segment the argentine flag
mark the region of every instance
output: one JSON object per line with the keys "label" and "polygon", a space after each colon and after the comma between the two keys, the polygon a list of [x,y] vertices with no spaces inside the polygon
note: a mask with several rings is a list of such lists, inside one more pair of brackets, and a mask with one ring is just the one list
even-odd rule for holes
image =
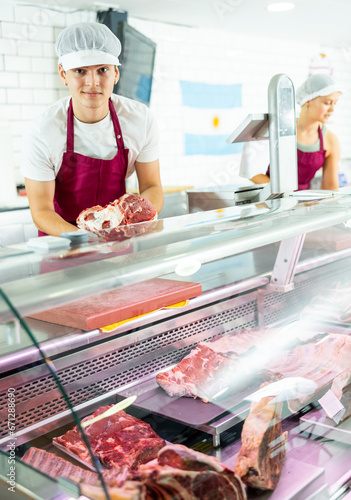
{"label": "argentine flag", "polygon": [[238,109],[242,107],[242,84],[212,84],[184,81],[180,81],[183,106],[184,136],[185,144],[185,155],[231,155],[241,153],[243,145],[239,143],[229,144],[225,141],[228,137],[238,125],[237,116]]}

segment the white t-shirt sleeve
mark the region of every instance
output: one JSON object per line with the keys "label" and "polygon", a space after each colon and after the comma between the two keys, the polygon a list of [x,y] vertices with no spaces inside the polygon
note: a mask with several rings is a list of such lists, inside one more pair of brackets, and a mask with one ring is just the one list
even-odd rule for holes
{"label": "white t-shirt sleeve", "polygon": [[267,169],[270,163],[269,148],[269,140],[261,140],[259,141],[251,141],[244,143],[243,150],[241,158],[239,174],[242,177],[250,179],[255,176],[261,174],[266,174]]}
{"label": "white t-shirt sleeve", "polygon": [[144,142],[140,152],[139,153],[136,158],[136,161],[143,163],[153,162],[159,158],[159,133],[158,129],[153,113],[147,108],[145,116],[145,131]]}
{"label": "white t-shirt sleeve", "polygon": [[48,147],[43,138],[42,132],[36,123],[31,123],[30,126],[23,136],[22,141],[21,174],[26,178],[38,181],[48,181],[55,180],[55,175],[54,166],[50,159],[50,152]]}

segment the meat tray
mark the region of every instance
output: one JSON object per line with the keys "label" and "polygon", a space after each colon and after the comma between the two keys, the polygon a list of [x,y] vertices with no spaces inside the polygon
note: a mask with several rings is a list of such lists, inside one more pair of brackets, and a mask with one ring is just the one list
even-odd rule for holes
{"label": "meat tray", "polygon": [[154,376],[151,378],[145,379],[134,384],[128,388],[117,393],[120,397],[128,397],[134,394],[138,396],[133,406],[187,425],[196,428],[208,424],[227,412],[232,413],[232,418],[236,417],[240,420],[245,419],[249,409],[249,402],[242,400],[257,389],[253,387],[249,388],[243,392],[222,399],[216,403],[205,403],[200,400],[187,397],[175,398],[168,396],[162,388],[157,383]]}
{"label": "meat tray", "polygon": [[346,418],[345,420],[338,425],[326,416],[324,409],[317,409],[306,414],[300,418],[300,430],[303,431],[308,432],[317,436],[321,436],[336,441],[346,444],[351,445],[351,417]]}
{"label": "meat tray", "polygon": [[[323,483],[322,476],[324,472],[324,468],[320,467],[294,459],[287,454],[286,459],[279,482],[274,491],[260,492],[258,497],[257,491],[249,489],[247,496],[248,500],[255,500],[259,498],[259,500],[300,500],[306,498],[310,495],[306,491],[309,486],[313,483],[313,491],[317,490]],[[306,492],[307,496],[303,493]]]}

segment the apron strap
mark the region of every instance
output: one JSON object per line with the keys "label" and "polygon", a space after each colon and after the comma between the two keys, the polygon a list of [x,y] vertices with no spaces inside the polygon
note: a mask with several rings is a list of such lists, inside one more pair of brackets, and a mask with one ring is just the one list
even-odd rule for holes
{"label": "apron strap", "polygon": [[114,107],[111,98],[109,100],[109,107],[112,120],[116,138],[118,150],[123,149],[124,149],[124,143],[121,129],[119,121]]}
{"label": "apron strap", "polygon": [[323,135],[321,127],[319,126],[318,130],[319,134],[320,146],[320,150],[324,151],[324,146]]}
{"label": "apron strap", "polygon": [[74,152],[74,133],[73,116],[73,112],[72,99],[70,99],[69,110],[68,108],[67,125],[67,152],[72,153]]}
{"label": "apron strap", "polygon": [[[73,121],[74,117],[73,112],[72,100],[71,98],[69,106],[67,120],[67,152],[72,153],[74,152],[74,125]],[[124,143],[120,125],[118,118],[111,99],[109,99],[109,108],[111,115],[112,120],[116,138],[118,150],[124,149]]]}

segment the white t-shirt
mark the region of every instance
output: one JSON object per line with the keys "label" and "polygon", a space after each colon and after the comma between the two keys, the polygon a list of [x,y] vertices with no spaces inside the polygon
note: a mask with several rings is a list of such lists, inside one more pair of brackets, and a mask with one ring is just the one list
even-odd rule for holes
{"label": "white t-shirt", "polygon": [[257,141],[250,141],[244,143],[240,165],[239,176],[250,179],[255,176],[261,174],[266,174],[266,172],[270,163],[269,144],[269,140],[261,140]]}
{"label": "white t-shirt", "polygon": [[[27,178],[40,181],[50,181],[55,179],[62,163],[63,154],[66,150],[67,134],[67,116],[70,99],[70,95],[58,101],[49,107],[45,112],[34,119],[23,137],[21,171],[22,175]],[[157,160],[159,156],[158,143],[158,130],[153,115],[146,105],[119,95],[112,94],[111,98],[116,111],[122,132],[124,147],[129,149],[127,178],[135,171],[135,161],[145,163]],[[85,156],[104,159],[111,159],[117,154],[117,143],[110,112],[104,119],[96,123],[90,124],[81,122],[74,117],[74,151]]]}

